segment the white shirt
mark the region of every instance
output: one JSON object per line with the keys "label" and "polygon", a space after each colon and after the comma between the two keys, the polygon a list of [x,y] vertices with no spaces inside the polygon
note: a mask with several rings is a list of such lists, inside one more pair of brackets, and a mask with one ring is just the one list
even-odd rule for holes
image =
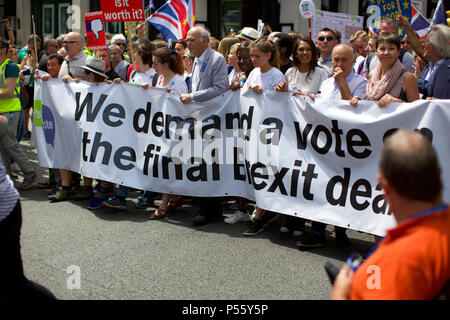
{"label": "white shirt", "polygon": [[261,73],[260,68],[256,68],[252,70],[246,82],[245,83],[244,87],[248,87],[251,85],[256,84],[261,85],[263,90],[276,90],[273,88],[280,83],[286,81],[285,77],[281,71],[273,67],[273,68],[268,71],[264,73]]}
{"label": "white shirt", "polygon": [[203,66],[203,62],[204,62],[207,50],[205,50],[202,55],[194,60],[194,65],[192,71],[192,81],[191,79],[192,92],[196,92],[197,90],[197,85],[199,84],[200,80],[200,72],[195,72],[196,68],[201,68],[206,66]]}
{"label": "white shirt", "polygon": [[145,72],[142,72],[139,70],[138,69],[130,80],[130,82],[134,82],[139,84],[150,83],[148,84],[152,85],[153,78],[156,74],[156,72],[152,67]]}
{"label": "white shirt", "polygon": [[332,58],[332,54],[330,54],[327,58],[323,59],[320,56],[318,60],[318,65],[324,67],[328,74],[328,77],[331,77],[333,74]]}
{"label": "white shirt", "polygon": [[175,74],[175,76],[171,79],[167,85],[163,86],[163,75],[159,76],[158,81],[156,87],[163,88],[172,88],[173,91],[178,94],[188,93],[188,88],[184,79],[183,76],[179,75],[180,74]]}
{"label": "white shirt", "polygon": [[356,73],[358,70],[358,68],[361,62],[365,60],[365,58],[361,55],[357,57],[354,64],[353,71]]}
{"label": "white shirt", "polygon": [[321,86],[322,82],[328,79],[328,74],[326,70],[321,67],[316,67],[307,78],[308,73],[299,72],[297,68],[294,67],[287,70],[286,73],[287,85],[288,91],[294,91],[299,89],[305,94],[316,94]]}
{"label": "white shirt", "polygon": [[86,64],[86,60],[88,55],[82,50],[82,51],[72,58],[70,59],[65,59],[61,66],[61,68],[58,77],[60,78],[67,74],[69,74],[69,66],[70,68],[70,73],[71,73],[73,77],[82,78],[84,78],[85,75],[84,68],[83,68]]}
{"label": "white shirt", "polygon": [[[352,71],[346,78],[346,82],[352,95],[354,96],[358,96],[362,99],[366,99],[366,91],[367,79],[361,76],[357,75]],[[320,98],[327,99],[342,99],[340,88],[336,82],[335,83],[334,76],[325,80],[322,84],[320,88]]]}

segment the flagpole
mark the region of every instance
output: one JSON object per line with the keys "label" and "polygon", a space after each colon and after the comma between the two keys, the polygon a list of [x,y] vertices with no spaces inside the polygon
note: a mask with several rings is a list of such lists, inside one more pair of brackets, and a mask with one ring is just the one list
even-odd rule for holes
{"label": "flagpole", "polygon": [[32,15],[33,33],[34,42],[35,60],[35,68],[38,69],[39,63],[38,61],[37,48],[36,34],[35,25],[34,15]]}
{"label": "flagpole", "polygon": [[133,70],[134,72],[135,68],[134,61],[134,56],[132,42],[131,33],[131,29],[130,22],[126,21],[125,23],[127,30],[127,35],[129,44],[130,52],[129,51],[130,56],[130,60],[132,64]]}

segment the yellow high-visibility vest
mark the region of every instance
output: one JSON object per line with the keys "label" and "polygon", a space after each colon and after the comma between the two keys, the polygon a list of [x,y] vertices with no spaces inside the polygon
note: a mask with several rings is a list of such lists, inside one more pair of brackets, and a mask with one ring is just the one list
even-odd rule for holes
{"label": "yellow high-visibility vest", "polygon": [[[19,98],[20,90],[20,80],[18,76],[17,78],[16,87],[14,95],[12,98],[4,99],[0,99],[0,113],[16,112],[21,110],[21,103]],[[10,60],[11,59],[7,59],[0,65],[0,91],[4,91],[7,87],[6,72],[6,67]]]}

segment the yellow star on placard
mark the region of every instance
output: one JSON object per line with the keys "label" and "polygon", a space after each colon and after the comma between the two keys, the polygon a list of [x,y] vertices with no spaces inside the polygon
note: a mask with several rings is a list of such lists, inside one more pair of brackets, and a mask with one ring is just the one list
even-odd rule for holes
{"label": "yellow star on placard", "polygon": [[375,19],[373,22],[373,25],[376,29],[378,27],[378,23]]}
{"label": "yellow star on placard", "polygon": [[376,0],[370,0],[371,4],[373,5],[375,1]]}
{"label": "yellow star on placard", "polygon": [[401,28],[398,29],[398,34],[399,36],[403,34],[403,29]]}
{"label": "yellow star on placard", "polygon": [[405,10],[409,8],[409,3],[405,0],[405,2],[403,4]]}
{"label": "yellow star on placard", "polygon": [[187,23],[186,19],[183,21],[183,25],[187,25]]}
{"label": "yellow star on placard", "polygon": [[194,14],[191,18],[191,20],[194,24],[195,22],[195,16]]}

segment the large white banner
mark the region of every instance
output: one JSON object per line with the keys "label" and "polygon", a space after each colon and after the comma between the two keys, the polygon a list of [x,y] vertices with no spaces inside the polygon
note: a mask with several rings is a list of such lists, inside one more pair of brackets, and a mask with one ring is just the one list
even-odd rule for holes
{"label": "large white banner", "polygon": [[[193,196],[239,196],[255,201],[261,208],[379,235],[384,235],[386,229],[396,225],[377,181],[379,155],[383,145],[383,137],[395,128],[418,130],[432,139],[442,165],[444,186],[450,184],[450,150],[449,146],[450,112],[450,101],[417,101],[413,103],[393,103],[381,110],[375,102],[361,101],[356,109],[344,101],[328,101],[275,92],[256,94],[252,91],[230,92],[205,103],[181,104],[178,95],[154,88],[145,89],[131,84],[112,84],[64,83],[56,78],[45,82],[37,81],[35,92],[35,133],[40,166],[69,169],[88,177],[109,181],[144,190]],[[450,200],[450,192],[447,187],[443,198]]]}

